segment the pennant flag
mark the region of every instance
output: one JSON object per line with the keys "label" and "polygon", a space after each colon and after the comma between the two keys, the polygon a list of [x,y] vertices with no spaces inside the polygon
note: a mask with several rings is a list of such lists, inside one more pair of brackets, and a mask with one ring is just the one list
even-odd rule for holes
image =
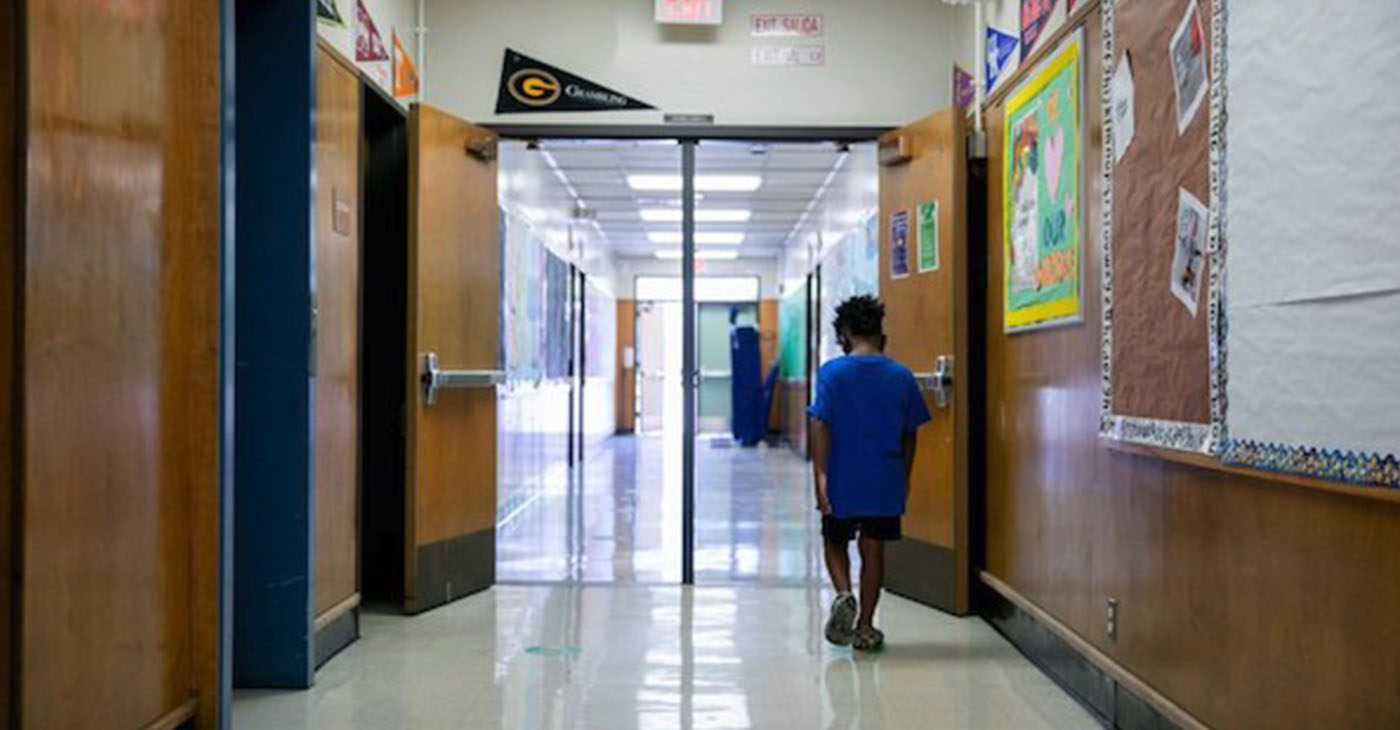
{"label": "pennant flag", "polygon": [[975,97],[974,81],[971,75],[955,63],[953,76],[954,88],[954,103],[959,106],[969,106],[974,103]]}
{"label": "pennant flag", "polygon": [[417,73],[411,57],[403,46],[397,33],[392,32],[394,80],[393,94],[397,97],[414,95],[418,92],[419,82]]}
{"label": "pennant flag", "polygon": [[1014,35],[989,27],[987,31],[986,46],[986,85],[988,93],[992,90],[1014,53],[1018,45],[1018,39]]}
{"label": "pennant flag", "polygon": [[336,0],[317,0],[317,14],[318,20],[335,26],[344,27],[345,24],[338,8]]}
{"label": "pennant flag", "polygon": [[496,113],[510,113],[654,109],[655,107],[558,68],[531,58],[507,48],[504,55]]}
{"label": "pennant flag", "polygon": [[1045,28],[1054,9],[1055,0],[1021,0],[1021,59],[1024,60],[1029,56],[1042,32]]}
{"label": "pennant flag", "polygon": [[357,0],[356,19],[356,62],[373,62],[390,60],[389,54],[377,29],[362,0]]}

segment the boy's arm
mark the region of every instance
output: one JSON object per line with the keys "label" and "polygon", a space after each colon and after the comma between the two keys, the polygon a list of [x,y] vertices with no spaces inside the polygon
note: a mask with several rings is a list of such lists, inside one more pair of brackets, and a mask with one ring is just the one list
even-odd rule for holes
{"label": "boy's arm", "polygon": [[813,417],[810,421],[810,435],[812,443],[812,455],[815,495],[817,508],[823,515],[830,514],[831,510],[827,490],[827,468],[830,444],[829,439],[829,426],[825,421]]}
{"label": "boy's arm", "polygon": [[902,438],[902,450],[906,471],[906,501],[908,497],[912,483],[912,472],[917,446],[917,438],[918,434],[917,430],[906,431]]}

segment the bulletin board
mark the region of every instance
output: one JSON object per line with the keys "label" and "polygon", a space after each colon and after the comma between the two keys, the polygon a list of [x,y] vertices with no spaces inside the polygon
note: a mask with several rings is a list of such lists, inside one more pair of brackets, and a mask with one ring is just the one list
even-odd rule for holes
{"label": "bulletin board", "polygon": [[1270,3],[1232,2],[1229,11],[1226,73],[1229,86],[1227,202],[1225,224],[1230,269],[1225,295],[1228,415],[1221,455],[1226,462],[1377,487],[1400,488],[1400,210],[1400,145],[1395,144],[1396,120],[1400,118],[1400,2],[1319,3],[1306,0],[1280,0]]}
{"label": "bulletin board", "polygon": [[1224,421],[1223,364],[1220,343],[1224,249],[1220,232],[1221,187],[1224,153],[1221,63],[1223,0],[1162,0],[1155,2],[1104,0],[1103,149],[1103,371],[1101,433],[1105,437],[1176,449],[1209,452],[1219,445]]}
{"label": "bulletin board", "polygon": [[1070,35],[1008,97],[1003,145],[1004,271],[1003,323],[1007,333],[1082,321],[1081,205],[1081,92],[1083,31]]}

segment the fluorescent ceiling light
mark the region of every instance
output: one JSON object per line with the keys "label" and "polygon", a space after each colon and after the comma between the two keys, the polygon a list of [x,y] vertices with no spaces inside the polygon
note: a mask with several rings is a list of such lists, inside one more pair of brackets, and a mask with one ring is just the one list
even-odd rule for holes
{"label": "fluorescent ceiling light", "polygon": [[[734,260],[738,258],[738,252],[733,250],[700,250],[695,253],[696,259],[717,260]],[[667,260],[680,260],[682,257],[682,252],[674,249],[663,249],[655,252],[655,256],[660,259]]]}
{"label": "fluorescent ceiling light", "polygon": [[[749,222],[753,211],[745,209],[706,209],[695,210],[695,221],[703,223],[740,223]],[[682,223],[682,210],[678,208],[644,208],[638,212],[643,221],[651,223]]]}
{"label": "fluorescent ceiling light", "polygon": [[[762,177],[757,175],[697,175],[695,179],[696,189],[700,191],[743,192],[753,192],[762,186]],[[679,191],[683,188],[681,175],[656,175],[640,174],[627,176],[628,185],[634,190],[655,191]]]}
{"label": "fluorescent ceiling light", "polygon": [[[700,244],[731,245],[740,245],[745,239],[745,234],[741,232],[704,231],[695,233],[695,243]],[[650,242],[660,244],[682,244],[682,233],[678,231],[651,231],[647,234]]]}

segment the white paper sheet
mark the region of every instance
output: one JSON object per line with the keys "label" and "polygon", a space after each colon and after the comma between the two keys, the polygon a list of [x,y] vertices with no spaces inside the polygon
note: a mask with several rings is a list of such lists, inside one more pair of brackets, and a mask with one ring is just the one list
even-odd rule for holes
{"label": "white paper sheet", "polygon": [[1197,315],[1203,284],[1208,238],[1208,207],[1184,188],[1179,188],[1179,195],[1176,234],[1172,247],[1172,262],[1169,286],[1171,292],[1189,311],[1194,319]]}
{"label": "white paper sheet", "polygon": [[1120,163],[1127,152],[1135,137],[1135,86],[1131,69],[1131,61],[1129,56],[1125,54],[1118,64],[1110,83],[1109,89],[1113,131],[1114,163]]}
{"label": "white paper sheet", "polygon": [[1400,185],[1400,148],[1394,138],[1400,107],[1400,1],[1321,3],[1311,0],[1231,3],[1228,18],[1228,171],[1226,188],[1228,425],[1230,438],[1281,444],[1388,453],[1400,452]]}

